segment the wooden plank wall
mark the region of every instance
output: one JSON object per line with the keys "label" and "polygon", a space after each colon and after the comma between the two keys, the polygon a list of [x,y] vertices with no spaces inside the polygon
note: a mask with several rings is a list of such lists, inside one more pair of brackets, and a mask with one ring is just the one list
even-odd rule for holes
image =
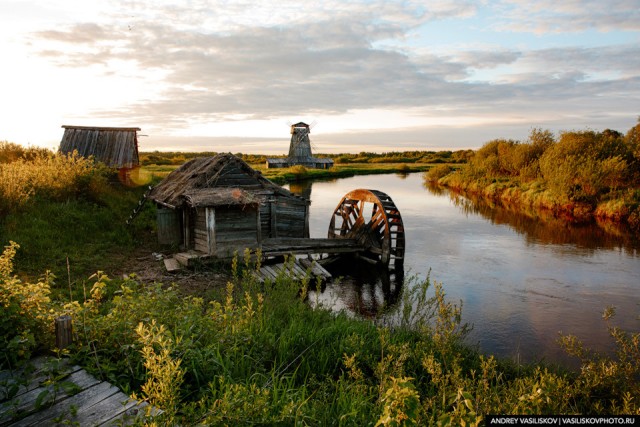
{"label": "wooden plank wall", "polygon": [[206,208],[201,207],[196,209],[193,235],[194,237],[194,247],[196,251],[202,252],[209,255],[209,248],[208,233],[206,221]]}
{"label": "wooden plank wall", "polygon": [[306,203],[304,200],[300,200],[282,197],[279,197],[277,201],[276,210],[276,217],[277,237],[305,237],[306,209]]}
{"label": "wooden plank wall", "polygon": [[240,254],[247,248],[257,248],[259,243],[258,214],[258,210],[254,207],[245,206],[244,208],[240,207],[234,207],[216,208],[216,227],[215,231],[216,243],[216,255],[220,257],[231,257],[236,249]]}
{"label": "wooden plank wall", "polygon": [[157,211],[157,227],[158,243],[163,244],[180,244],[182,241],[181,218],[180,212],[174,209],[158,208]]}
{"label": "wooden plank wall", "polygon": [[76,149],[81,156],[88,157],[92,155],[98,160],[111,167],[126,167],[130,168],[139,164],[136,131],[111,130],[97,129],[65,129],[60,147],[60,150],[65,153],[69,153]]}

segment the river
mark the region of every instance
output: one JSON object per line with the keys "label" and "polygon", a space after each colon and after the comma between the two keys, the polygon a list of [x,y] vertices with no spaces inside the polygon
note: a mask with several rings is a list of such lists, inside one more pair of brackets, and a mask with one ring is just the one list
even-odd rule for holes
{"label": "river", "polygon": [[[612,324],[631,331],[640,330],[640,243],[629,234],[592,225],[575,226],[553,218],[491,206],[451,194],[445,190],[425,187],[421,172],[407,175],[394,174],[361,176],[289,186],[292,191],[311,197],[310,222],[310,237],[326,237],[330,219],[336,206],[344,194],[356,188],[375,189],[388,193],[401,212],[406,233],[405,278],[415,278],[405,286],[411,286],[430,275],[431,280],[441,282],[449,300],[462,304],[462,320],[474,326],[467,343],[479,346],[480,351],[523,363],[543,361],[571,366],[576,365],[557,344],[560,333],[576,335],[589,347],[598,351],[612,351],[612,346],[602,314],[606,307],[614,306],[617,312]],[[356,274],[324,289],[323,293],[309,297],[337,310],[343,309],[366,316],[380,316],[381,307],[396,305],[403,284],[370,275]]]}

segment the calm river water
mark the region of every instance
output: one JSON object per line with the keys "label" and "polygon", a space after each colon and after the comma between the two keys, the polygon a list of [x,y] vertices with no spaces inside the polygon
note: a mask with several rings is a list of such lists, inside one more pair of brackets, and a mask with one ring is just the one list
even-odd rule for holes
{"label": "calm river water", "polygon": [[[291,191],[311,193],[310,237],[326,237],[329,221],[338,202],[348,191],[358,188],[381,190],[391,196],[402,215],[406,233],[405,277],[425,278],[429,273],[432,281],[442,282],[449,300],[463,303],[463,320],[474,326],[468,342],[478,345],[481,351],[521,362],[545,361],[575,366],[556,343],[560,333],[576,335],[594,350],[605,351],[612,349],[602,313],[607,306],[615,306],[618,311],[613,324],[637,332],[640,324],[640,243],[624,233],[608,232],[596,226],[572,226],[552,218],[542,218],[475,203],[446,191],[424,187],[422,174],[363,176],[304,184],[305,188],[292,184]],[[402,286],[375,276],[358,275],[326,289],[317,297],[323,304],[370,316],[375,315],[383,304],[392,305],[397,302]]]}

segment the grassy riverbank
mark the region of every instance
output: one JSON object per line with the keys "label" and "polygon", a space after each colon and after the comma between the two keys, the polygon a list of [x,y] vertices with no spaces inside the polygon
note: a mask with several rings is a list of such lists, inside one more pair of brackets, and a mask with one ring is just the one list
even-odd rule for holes
{"label": "grassy riverbank", "polygon": [[[402,320],[392,326],[353,318],[321,308],[313,309],[304,301],[311,284],[283,276],[262,287],[249,274],[256,267],[243,259],[231,266],[227,287],[210,287],[196,294],[187,292],[179,283],[147,283],[133,276],[112,275],[137,246],[155,240],[153,207],[147,206],[131,228],[123,224],[143,189],[132,189],[114,181],[108,171],[88,165],[73,156],[46,157],[0,164],[0,198],[0,238],[5,249],[0,259],[0,346],[0,368],[13,366],[33,353],[50,351],[53,344],[53,317],[70,313],[74,319],[75,343],[67,352],[77,363],[166,411],[159,423],[169,425],[303,424],[314,425],[475,425],[486,414],[623,414],[640,413],[640,334],[609,328],[618,352],[610,358],[591,354],[571,337],[563,337],[564,347],[581,360],[581,369],[573,374],[542,366],[521,366],[482,355],[462,344],[467,328],[460,321],[461,308],[447,300],[444,287],[429,281],[405,285],[397,317]],[[52,267],[57,278],[44,271]],[[64,418],[73,423],[73,413]]]}
{"label": "grassy riverbank", "polygon": [[[348,163],[344,164],[338,164],[329,169],[309,169],[302,166],[295,166],[287,168],[274,168],[268,169],[262,164],[251,164],[252,168],[260,171],[265,177],[278,184],[282,184],[305,180],[332,179],[342,178],[359,175],[385,174],[388,173],[408,173],[428,171],[435,164],[411,163]],[[150,177],[163,178],[180,166],[178,165],[147,165],[142,168],[141,173]]]}
{"label": "grassy riverbank", "polygon": [[628,225],[636,231],[640,231],[640,123],[623,135],[617,131],[606,130],[602,132],[588,131],[561,132],[557,140],[549,131],[533,130],[527,141],[499,140],[490,141],[477,151],[467,164],[454,171],[447,166],[438,166],[426,173],[426,178],[456,190],[518,205],[548,210],[573,221],[589,221],[595,218],[608,220]]}

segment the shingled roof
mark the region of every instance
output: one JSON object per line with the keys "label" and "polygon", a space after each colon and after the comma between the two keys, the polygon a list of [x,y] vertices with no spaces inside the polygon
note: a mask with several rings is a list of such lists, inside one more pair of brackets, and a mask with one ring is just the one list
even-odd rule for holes
{"label": "shingled roof", "polygon": [[229,153],[222,153],[215,156],[194,158],[172,172],[150,192],[149,198],[157,203],[171,208],[175,208],[185,203],[194,206],[241,205],[257,204],[270,194],[278,194],[297,198],[301,198],[267,179],[241,159]]}
{"label": "shingled roof", "polygon": [[76,150],[83,157],[92,157],[110,167],[121,168],[131,168],[139,164],[137,133],[141,128],[133,127],[103,127],[73,126],[63,125],[64,132],[59,149],[60,153],[70,153]]}

